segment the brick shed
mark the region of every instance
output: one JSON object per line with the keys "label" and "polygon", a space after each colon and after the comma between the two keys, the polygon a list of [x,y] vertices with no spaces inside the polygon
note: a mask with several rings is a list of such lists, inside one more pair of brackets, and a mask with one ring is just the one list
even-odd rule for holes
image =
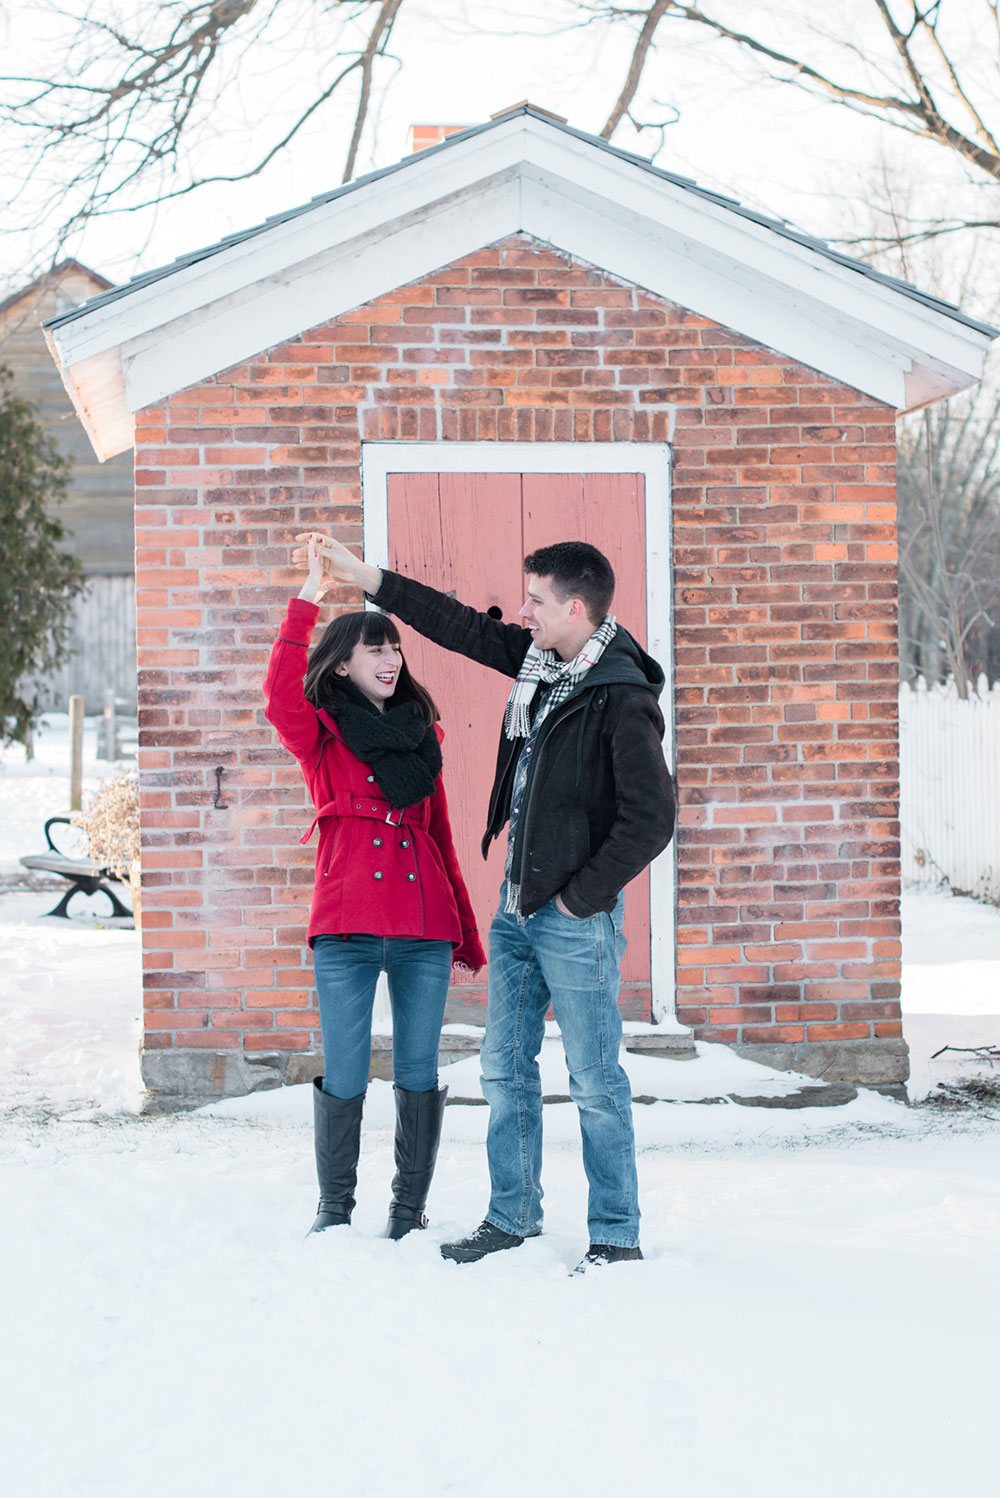
{"label": "brick shed", "polygon": [[[304,940],[313,853],[298,842],[310,819],[299,774],[264,720],[259,682],[293,577],[287,559],[296,530],[327,525],[368,555],[511,617],[521,600],[520,556],[532,546],[576,534],[605,548],[620,572],[617,615],[668,667],[667,710],[682,811],[677,842],[629,892],[625,1012],[809,1074],[897,1087],[908,1075],[900,1008],[894,417],[973,383],[993,331],[943,303],[526,105],[90,301],[47,327],[65,383],[101,457],[135,446],[147,1085],[178,1099],[237,1092],[319,1072],[319,1029]],[[444,705],[446,765],[458,840],[485,925],[500,877],[475,854],[504,683],[411,640],[416,666]],[[475,1017],[481,988],[455,992],[453,1017]]]}

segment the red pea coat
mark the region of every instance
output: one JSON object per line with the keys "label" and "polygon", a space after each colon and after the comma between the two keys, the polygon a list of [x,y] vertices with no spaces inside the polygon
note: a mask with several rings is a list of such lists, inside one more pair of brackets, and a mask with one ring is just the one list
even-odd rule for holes
{"label": "red pea coat", "polygon": [[319,612],[318,606],[293,597],[273,648],[264,684],[266,714],[284,746],[297,758],[317,813],[303,843],[319,825],[316,875],[307,934],[310,946],[320,934],[363,934],[451,941],[454,961],[475,970],[486,963],[472,907],[455,851],[442,777],[431,796],[401,811],[389,806],[370,768],[347,747],[333,718],[307,701],[303,692],[308,646]]}

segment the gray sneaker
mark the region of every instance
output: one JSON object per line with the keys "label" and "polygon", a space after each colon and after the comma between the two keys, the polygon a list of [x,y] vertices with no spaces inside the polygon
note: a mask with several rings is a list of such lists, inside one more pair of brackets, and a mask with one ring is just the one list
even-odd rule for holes
{"label": "gray sneaker", "polygon": [[483,1221],[470,1235],[458,1241],[441,1245],[440,1251],[443,1258],[458,1263],[467,1263],[476,1262],[493,1253],[518,1247],[525,1241],[523,1237],[508,1233],[488,1221]]}
{"label": "gray sneaker", "polygon": [[589,1269],[613,1263],[642,1260],[643,1256],[640,1247],[627,1247],[591,1243],[584,1257],[572,1272],[574,1274],[583,1274]]}

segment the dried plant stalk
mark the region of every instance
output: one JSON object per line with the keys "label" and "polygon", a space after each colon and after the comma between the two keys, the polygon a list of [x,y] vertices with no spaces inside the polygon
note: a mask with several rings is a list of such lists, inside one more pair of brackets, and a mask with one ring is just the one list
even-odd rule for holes
{"label": "dried plant stalk", "polygon": [[118,877],[136,883],[133,874],[139,869],[140,849],[140,824],[137,781],[134,774],[124,771],[103,784],[88,800],[84,810],[73,815],[72,822],[83,829],[88,841],[89,854],[93,861],[108,869]]}

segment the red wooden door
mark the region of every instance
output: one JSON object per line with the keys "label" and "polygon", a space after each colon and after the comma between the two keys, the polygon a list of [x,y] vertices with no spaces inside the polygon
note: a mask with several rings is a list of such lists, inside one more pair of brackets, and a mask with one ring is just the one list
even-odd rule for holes
{"label": "red wooden door", "polygon": [[[644,479],[636,474],[440,474],[390,474],[388,486],[389,566],[447,592],[481,610],[497,606],[506,621],[515,621],[524,596],[523,558],[529,551],[562,539],[581,539],[597,546],[611,559],[618,583],[613,609],[621,624],[646,645]],[[511,680],[433,645],[403,627],[403,649],[414,675],[426,684],[438,703],[446,736],[443,747],[446,784],[457,848],[484,940],[497,905],[506,849],[505,835],[495,841],[484,864],[480,850],[503,710]],[[623,972],[622,1009],[629,1018],[650,1018],[649,880],[645,872],[627,888],[625,926],[628,945]],[[469,1010],[486,1001],[482,982],[453,990],[449,1019],[476,1018]]]}

